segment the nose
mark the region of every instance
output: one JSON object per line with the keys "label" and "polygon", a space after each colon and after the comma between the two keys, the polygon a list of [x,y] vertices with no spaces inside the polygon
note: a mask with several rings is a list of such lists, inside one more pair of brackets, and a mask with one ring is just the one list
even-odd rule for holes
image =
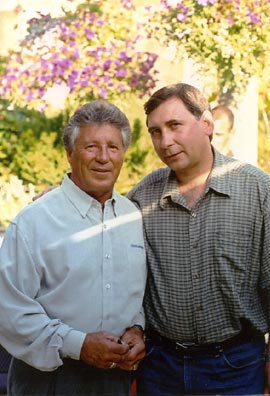
{"label": "nose", "polygon": [[101,146],[97,152],[96,155],[96,160],[101,163],[105,163],[109,161],[109,155],[108,148],[105,146]]}
{"label": "nose", "polygon": [[166,129],[164,129],[161,134],[160,145],[162,149],[165,149],[173,144],[173,142],[172,133]]}

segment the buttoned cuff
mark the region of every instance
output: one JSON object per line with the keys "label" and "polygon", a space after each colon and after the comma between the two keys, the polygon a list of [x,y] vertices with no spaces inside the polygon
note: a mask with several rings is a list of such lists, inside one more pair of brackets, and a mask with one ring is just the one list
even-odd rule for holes
{"label": "buttoned cuff", "polygon": [[87,334],[76,330],[71,330],[64,338],[62,347],[60,351],[60,354],[62,358],[69,358],[77,360],[80,360],[80,356],[81,350],[84,340]]}
{"label": "buttoned cuff", "polygon": [[138,325],[142,327],[144,330],[145,326],[145,321],[144,312],[140,312],[134,319],[132,324],[128,327],[132,327],[134,325]]}

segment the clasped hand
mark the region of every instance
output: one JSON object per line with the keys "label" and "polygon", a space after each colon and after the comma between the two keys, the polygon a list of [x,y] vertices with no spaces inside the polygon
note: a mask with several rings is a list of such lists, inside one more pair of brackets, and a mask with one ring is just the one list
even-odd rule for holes
{"label": "clasped hand", "polygon": [[116,363],[117,367],[129,371],[134,370],[145,355],[145,346],[142,332],[136,328],[129,328],[120,338],[108,332],[104,332],[88,333],[86,336],[81,350],[80,359],[90,365],[100,368],[104,368],[116,367],[111,363]]}

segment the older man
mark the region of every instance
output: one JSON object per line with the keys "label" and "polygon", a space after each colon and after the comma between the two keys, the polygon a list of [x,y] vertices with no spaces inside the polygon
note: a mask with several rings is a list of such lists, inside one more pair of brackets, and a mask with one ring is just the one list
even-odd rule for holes
{"label": "older man", "polygon": [[100,396],[105,395],[129,395],[130,373],[145,355],[142,329],[144,322],[142,303],[146,278],[145,255],[141,216],[134,204],[114,191],[114,185],[123,163],[124,155],[130,141],[130,125],[125,115],[115,106],[104,101],[94,101],[81,107],[70,119],[64,131],[63,139],[72,173],[65,175],[62,185],[27,207],[11,222],[6,232],[0,252],[0,342],[15,358],[12,363],[9,379],[9,396],[82,395]]}

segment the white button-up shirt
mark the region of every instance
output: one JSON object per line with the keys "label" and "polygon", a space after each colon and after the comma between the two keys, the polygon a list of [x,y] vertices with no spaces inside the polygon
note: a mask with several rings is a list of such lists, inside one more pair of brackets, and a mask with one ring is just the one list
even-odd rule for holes
{"label": "white button-up shirt", "polygon": [[146,279],[146,268],[141,215],[137,208],[126,198],[115,192],[102,209],[100,203],[78,188],[66,175],[62,185],[23,209],[11,223],[6,231],[0,253],[0,342],[12,355],[41,370],[53,370],[62,364],[62,357],[79,359],[81,347],[86,333],[105,330],[119,336],[129,327],[135,324],[145,325],[142,304]]}

